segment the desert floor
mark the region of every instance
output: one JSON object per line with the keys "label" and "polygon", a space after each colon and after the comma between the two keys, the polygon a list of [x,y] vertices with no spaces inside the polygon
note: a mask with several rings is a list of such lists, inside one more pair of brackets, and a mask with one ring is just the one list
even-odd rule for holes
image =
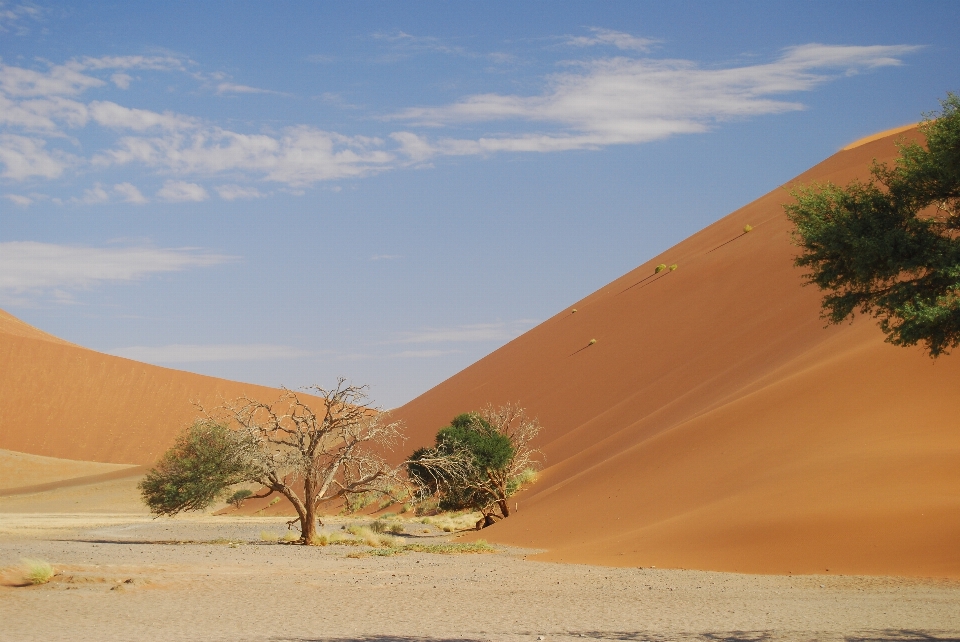
{"label": "desert floor", "polygon": [[[616,640],[933,640],[960,640],[960,582],[883,577],[746,575],[683,570],[620,568],[544,563],[525,559],[534,550],[500,549],[495,553],[450,555],[407,553],[390,557],[347,557],[369,549],[355,546],[306,547],[261,541],[263,530],[281,535],[287,530],[282,518],[202,517],[152,520],[148,515],[8,512],[18,506],[8,498],[0,504],[0,567],[5,567],[0,594],[0,639],[5,641],[116,640],[302,641],[307,640],[565,640],[590,638]],[[48,585],[17,587],[20,558],[41,558],[53,563],[58,573]],[[409,521],[405,540],[436,541],[451,537],[433,528]],[[327,530],[339,529],[347,520],[327,520]]]}

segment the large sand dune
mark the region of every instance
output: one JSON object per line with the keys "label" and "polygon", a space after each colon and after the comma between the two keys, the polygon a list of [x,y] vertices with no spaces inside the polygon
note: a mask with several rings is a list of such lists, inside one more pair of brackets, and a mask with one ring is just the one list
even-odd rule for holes
{"label": "large sand dune", "polygon": [[[960,576],[960,354],[933,361],[920,350],[890,346],[870,318],[824,330],[817,289],[803,286],[782,205],[791,196],[781,187],[712,225],[594,293],[396,411],[413,428],[413,445],[430,443],[434,431],[458,413],[492,403],[519,401],[541,419],[546,467],[539,483],[518,497],[519,513],[483,533],[493,541],[547,549],[543,560],[775,573],[825,572]],[[798,177],[792,184],[831,181],[841,184],[866,175],[872,159],[892,160],[897,138],[918,136],[915,129],[849,147]],[[659,263],[679,267],[653,275]]]}
{"label": "large sand dune", "polygon": [[175,435],[199,413],[190,402],[199,401],[209,407],[244,394],[268,400],[278,396],[277,390],[260,386],[245,384],[149,365],[84,349],[42,332],[0,310],[0,448],[43,456],[108,463],[151,464],[171,444]]}
{"label": "large sand dune", "polygon": [[[519,512],[482,534],[493,541],[546,549],[542,559],[615,565],[673,567],[768,573],[864,573],[960,577],[960,354],[932,361],[919,350],[889,346],[870,318],[827,330],[819,316],[819,292],[803,287],[782,206],[790,194],[781,187],[721,220],[579,302],[396,411],[410,427],[409,449],[431,442],[434,432],[461,411],[518,400],[544,423],[539,445],[547,457],[541,481],[518,497]],[[90,351],[52,337],[0,312],[0,448],[60,458],[130,464],[151,464],[195,412],[190,399],[210,404],[242,394],[270,398],[277,391],[147,365]],[[894,131],[883,138],[861,140],[798,177],[793,184],[829,180],[841,184],[866,175],[872,159],[893,159],[897,137],[917,137],[916,130]],[[657,263],[678,266],[654,275]]]}

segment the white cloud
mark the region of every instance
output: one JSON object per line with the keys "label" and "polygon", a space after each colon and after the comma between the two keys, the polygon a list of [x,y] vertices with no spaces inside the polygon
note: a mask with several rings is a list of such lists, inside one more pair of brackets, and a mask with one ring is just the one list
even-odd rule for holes
{"label": "white cloud", "polygon": [[196,128],[198,124],[197,119],[175,114],[171,112],[159,113],[152,111],[125,107],[109,101],[94,101],[89,104],[89,115],[94,121],[103,126],[115,129],[128,129],[136,131],[143,131],[154,128],[174,131],[179,130]]}
{"label": "white cloud", "polygon": [[143,196],[139,189],[135,186],[128,182],[113,185],[113,191],[121,196],[124,203],[143,204],[148,202],[147,198]]}
{"label": "white cloud", "polygon": [[308,356],[309,352],[289,346],[269,344],[202,344],[198,345],[184,344],[174,344],[163,346],[135,346],[120,348],[110,351],[109,354],[147,363],[188,363],[222,361],[254,361],[284,359],[292,359]]}
{"label": "white cloud", "polygon": [[96,183],[94,187],[89,189],[85,190],[81,201],[86,204],[94,204],[106,202],[109,200],[109,195],[100,183]]}
{"label": "white cloud", "polygon": [[465,325],[452,328],[436,328],[410,333],[396,342],[400,343],[445,343],[468,342],[509,341],[539,322],[531,319],[521,319],[509,323],[503,322]]}
{"label": "white cloud", "polygon": [[33,203],[33,199],[26,196],[14,194],[7,194],[3,196],[12,202],[17,205],[25,207]]}
{"label": "white cloud", "polygon": [[37,20],[41,18],[42,10],[37,6],[30,4],[21,4],[9,5],[5,2],[0,2],[0,32],[8,32],[13,30],[17,31],[17,35],[25,35],[29,32],[24,22],[25,19],[30,19]]}
{"label": "white cloud", "polygon": [[209,196],[205,189],[198,184],[181,181],[168,180],[156,194],[157,198],[164,201],[171,202],[200,202],[206,200]]}
{"label": "white cloud", "polygon": [[609,45],[621,50],[630,50],[642,52],[647,52],[660,41],[634,36],[630,34],[592,26],[589,30],[594,34],[590,36],[568,36],[563,39],[564,44],[579,47],[586,47],[600,45]]}
{"label": "white cloud", "polygon": [[279,138],[263,134],[242,134],[218,128],[208,128],[188,135],[172,133],[162,137],[123,137],[117,147],[94,158],[95,163],[104,165],[136,162],[182,174],[213,174],[229,171],[247,171],[259,174],[268,180],[302,187],[318,181],[367,175],[390,167],[396,156],[383,148],[384,140],[362,136],[345,136],[304,126],[287,128]]}
{"label": "white cloud", "polygon": [[556,74],[549,79],[549,91],[537,96],[478,94],[447,106],[408,109],[393,117],[426,125],[439,126],[448,124],[504,120],[524,120],[560,128],[561,132],[474,140],[445,139],[431,144],[407,132],[396,138],[413,158],[424,159],[429,154],[479,154],[500,151],[557,151],[580,148],[595,148],[612,144],[635,144],[685,133],[703,132],[718,121],[803,109],[802,104],[774,99],[779,95],[810,90],[838,76],[814,72],[839,69],[846,72],[901,64],[901,57],[919,49],[914,46],[837,46],[814,44],[788,48],[772,63],[705,70],[691,61],[624,58],[608,58],[576,65],[577,71]]}
{"label": "white cloud", "polygon": [[111,75],[111,81],[119,88],[124,90],[128,89],[132,78],[129,74],[119,72]]}
{"label": "white cloud", "polygon": [[3,133],[0,137],[0,164],[6,166],[0,176],[16,180],[22,180],[33,177],[52,178],[59,177],[67,166],[72,163],[73,157],[58,151],[50,151],[46,149],[46,141],[41,139]]}
{"label": "white cloud", "polygon": [[228,184],[216,187],[217,192],[222,199],[230,201],[241,198],[259,198],[265,196],[256,187],[244,187],[234,184]]}
{"label": "white cloud", "polygon": [[231,93],[271,94],[280,94],[281,92],[253,87],[245,85],[226,82],[222,82],[217,85],[216,93],[221,95]]}
{"label": "white cloud", "polygon": [[163,249],[139,247],[111,248],[60,245],[26,241],[0,242],[0,290],[19,292],[39,290],[85,287],[102,282],[135,281],[151,274],[180,271],[190,268],[216,265],[231,261],[234,257],[200,252],[192,249]]}
{"label": "white cloud", "polygon": [[186,65],[192,61],[174,56],[152,56],[130,55],[128,56],[105,56],[97,58],[87,56],[79,60],[73,60],[65,64],[70,68],[81,70],[126,69],[136,69],[169,71],[173,70],[182,71],[186,70]]}

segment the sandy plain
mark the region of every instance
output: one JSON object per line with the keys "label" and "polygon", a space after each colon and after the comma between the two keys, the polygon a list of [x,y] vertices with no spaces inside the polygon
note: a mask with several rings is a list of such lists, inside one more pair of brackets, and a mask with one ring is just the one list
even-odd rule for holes
{"label": "sandy plain", "polygon": [[[960,582],[934,579],[854,576],[792,576],[739,574],[670,569],[610,567],[531,561],[532,549],[498,547],[496,553],[447,555],[406,553],[390,557],[347,557],[371,549],[352,546],[307,547],[261,541],[260,532],[285,533],[283,517],[196,517],[154,520],[143,514],[1,512],[0,517],[0,567],[4,568],[0,597],[0,641],[204,640],[209,641],[418,640],[960,640]],[[58,574],[45,586],[20,586],[19,559],[42,558],[54,564]],[[456,537],[408,520],[403,540],[433,542]],[[327,518],[326,529],[334,531],[354,519]]]}

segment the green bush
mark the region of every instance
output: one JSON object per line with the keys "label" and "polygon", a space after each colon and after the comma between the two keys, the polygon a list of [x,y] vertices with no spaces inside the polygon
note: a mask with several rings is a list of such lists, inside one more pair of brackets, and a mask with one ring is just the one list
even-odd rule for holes
{"label": "green bush", "polygon": [[238,509],[242,507],[243,504],[246,499],[253,495],[252,491],[248,489],[242,489],[237,491],[231,495],[227,501],[232,504]]}
{"label": "green bush", "polygon": [[667,264],[660,264],[656,266],[655,270],[655,274],[658,274],[667,268]]}
{"label": "green bush", "polygon": [[209,420],[199,420],[178,437],[173,447],[167,451],[139,484],[143,500],[154,514],[171,516],[183,511],[202,510],[214,503],[225,494],[229,487],[245,481],[250,477],[249,465],[243,455],[243,450],[239,435],[222,424]]}

